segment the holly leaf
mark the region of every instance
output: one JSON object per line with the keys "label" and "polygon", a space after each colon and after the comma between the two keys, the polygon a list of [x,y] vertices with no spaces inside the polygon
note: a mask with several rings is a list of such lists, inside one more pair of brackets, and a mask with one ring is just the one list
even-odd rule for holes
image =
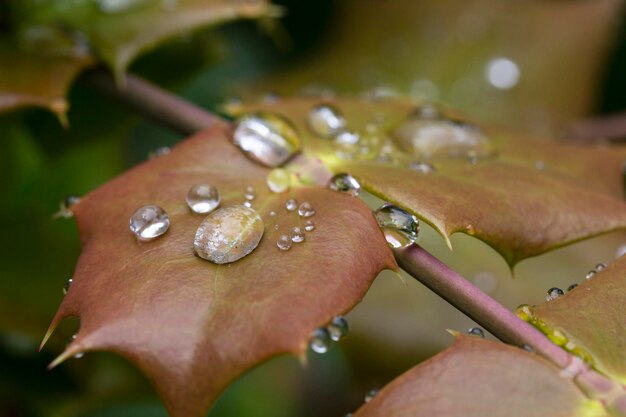
{"label": "holly leaf", "polygon": [[[51,332],[63,317],[77,315],[81,323],[78,336],[53,365],[82,352],[96,350],[114,351],[137,365],[155,385],[171,415],[175,417],[203,416],[221,391],[237,376],[269,357],[283,353],[291,353],[304,357],[312,330],[329,322],[333,316],[346,312],[361,299],[380,270],[397,267],[385,240],[367,206],[354,197],[329,190],[325,187],[293,185],[289,192],[278,194],[270,192],[266,184],[268,169],[253,163],[228,141],[224,125],[220,124],[181,143],[170,154],[148,161],[93,191],[72,207],[78,226],[83,248],[69,291],[51,325]],[[247,187],[253,187],[256,193],[253,205],[265,221],[264,235],[258,247],[249,255],[234,263],[218,265],[194,256],[193,243],[196,231],[205,216],[193,215],[184,201],[189,187],[199,183],[209,183],[220,190],[222,206],[242,204]],[[166,234],[151,242],[138,242],[128,228],[129,218],[136,209],[147,204],[157,204],[168,212],[172,225]],[[305,241],[284,252],[277,247],[278,237],[305,223],[296,212],[286,211],[285,202],[290,198],[313,205],[315,230],[306,233]]]}
{"label": "holly leaf", "polygon": [[355,413],[353,417],[454,417],[462,415],[466,417],[542,417],[546,416],[563,417],[587,417],[607,415],[599,403],[586,398],[571,379],[561,376],[558,368],[539,356],[511,346],[470,336],[459,336],[451,347],[413,368],[390,383]]}
{"label": "holly leaf", "polygon": [[559,343],[566,349],[581,356],[592,364],[594,368],[614,379],[626,385],[626,338],[624,334],[624,318],[626,314],[626,257],[623,256],[603,270],[594,274],[593,278],[586,280],[563,296],[530,309],[532,313],[529,321],[548,334],[559,332]]}
{"label": "holly leaf", "polygon": [[[626,147],[610,148],[558,143],[550,140],[516,136],[499,130],[473,126],[460,115],[444,111],[443,118],[430,120],[413,115],[417,107],[409,101],[400,99],[370,102],[352,99],[323,100],[298,98],[229,108],[235,116],[250,111],[266,111],[281,114],[297,126],[303,137],[305,153],[321,159],[328,168],[335,173],[348,172],[357,178],[368,191],[410,211],[435,228],[450,245],[449,235],[459,232],[469,234],[485,242],[499,252],[511,267],[522,260],[586,238],[624,228],[626,224],[626,204],[623,200],[621,165],[626,156]],[[360,135],[357,144],[348,144],[314,134],[308,123],[309,112],[320,103],[329,103],[342,113],[347,123],[347,129]],[[455,145],[458,135],[480,134],[479,146],[465,147]],[[447,131],[429,136],[431,127],[421,128],[419,123],[442,123]],[[419,149],[407,148],[406,135],[417,138]]]}

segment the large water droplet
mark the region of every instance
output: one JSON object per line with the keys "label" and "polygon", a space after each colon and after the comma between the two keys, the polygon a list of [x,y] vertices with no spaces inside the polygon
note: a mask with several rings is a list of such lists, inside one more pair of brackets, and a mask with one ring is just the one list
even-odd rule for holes
{"label": "large water droplet", "polygon": [[367,403],[369,402],[378,394],[379,390],[375,388],[374,388],[369,391],[368,392],[365,397],[365,402]]}
{"label": "large water droplet", "polygon": [[326,328],[316,328],[311,334],[309,343],[311,350],[317,353],[322,354],[327,352],[329,348],[330,342],[330,336]]}
{"label": "large water droplet", "polygon": [[437,119],[418,117],[412,117],[394,130],[392,134],[399,146],[406,151],[411,153],[420,159],[427,159],[441,157],[485,158],[491,156],[494,151],[491,141],[481,129],[473,125],[463,122],[446,119]]}
{"label": "large water droplet", "polygon": [[156,205],[146,205],[136,210],[130,218],[130,229],[140,241],[148,241],[158,237],[166,233],[170,225],[170,219],[166,212],[160,207]]}
{"label": "large water droplet", "polygon": [[279,168],[275,168],[269,172],[266,181],[268,187],[272,192],[277,193],[282,193],[288,191],[290,187],[291,178],[291,174],[285,169]]}
{"label": "large water droplet", "polygon": [[208,215],[197,229],[194,241],[194,248],[197,255],[202,258],[218,264],[234,262],[248,255],[256,248],[264,233],[264,224],[260,215],[254,209],[239,205],[222,207]]}
{"label": "large water droplet", "polygon": [[328,325],[327,329],[331,339],[336,342],[342,339],[348,334],[349,330],[349,325],[347,320],[342,316],[335,316]]}
{"label": "large water droplet", "polygon": [[286,235],[281,235],[278,239],[276,244],[279,249],[285,251],[289,250],[291,248],[292,244],[292,240],[290,236]]}
{"label": "large water droplet", "polygon": [[472,336],[476,336],[482,338],[484,338],[485,337],[484,332],[481,328],[476,327],[472,327],[467,330],[467,334]]}
{"label": "large water droplet", "polygon": [[411,214],[400,208],[388,203],[382,206],[375,211],[375,217],[390,247],[395,248],[405,247],[413,243],[417,240],[419,232],[419,222],[417,218]]}
{"label": "large water droplet", "polygon": [[352,175],[345,173],[341,173],[333,176],[329,183],[329,189],[340,192],[348,193],[354,196],[358,195],[361,187],[360,183]]}
{"label": "large water droplet", "polygon": [[291,123],[279,115],[268,113],[253,113],[241,117],[235,124],[232,136],[233,143],[237,146],[249,157],[253,160],[266,166],[273,167],[280,166],[300,150],[301,146],[299,135]]}
{"label": "large water droplet", "polygon": [[315,213],[315,211],[312,205],[308,202],[304,202],[299,206],[298,211],[298,213],[300,217],[304,217],[305,218],[313,216]]}
{"label": "large water droplet", "polygon": [[199,184],[190,188],[187,194],[186,201],[188,206],[194,213],[203,214],[209,213],[217,208],[220,203],[220,196],[218,190],[214,187],[207,184]]}
{"label": "large water droplet", "polygon": [[310,110],[308,116],[308,123],[311,130],[316,134],[323,137],[331,137],[342,131],[346,125],[345,119],[341,113],[340,110],[333,106],[328,104],[323,104],[315,107]]}
{"label": "large water droplet", "polygon": [[553,287],[548,290],[546,294],[546,301],[551,301],[556,299],[564,295],[564,293],[562,289],[555,287]]}
{"label": "large water droplet", "polygon": [[293,227],[291,231],[291,241],[295,243],[300,243],[304,241],[305,239],[305,235],[303,230],[299,227]]}

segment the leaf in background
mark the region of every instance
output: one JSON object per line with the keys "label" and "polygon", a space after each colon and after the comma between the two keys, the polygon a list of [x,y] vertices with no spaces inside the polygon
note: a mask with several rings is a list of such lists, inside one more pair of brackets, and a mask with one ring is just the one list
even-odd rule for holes
{"label": "leaf in background", "polygon": [[594,368],[614,379],[626,385],[626,338],[624,331],[626,320],[626,257],[623,256],[602,271],[595,273],[591,279],[586,280],[563,296],[532,308],[534,319],[530,321],[542,330],[560,331],[568,341],[563,341],[564,348],[589,358]]}
{"label": "leaf in background", "polygon": [[470,336],[459,336],[450,348],[415,367],[393,381],[355,413],[354,417],[468,417],[598,417],[607,415],[599,403],[586,398],[571,380],[561,377],[557,368],[539,356],[511,346]]}
{"label": "leaf in background", "polygon": [[[513,136],[497,130],[485,130],[491,154],[480,158],[470,157],[477,149],[470,149],[459,157],[414,155],[401,149],[391,138],[392,132],[408,121],[415,120],[411,114],[417,108],[410,101],[397,99],[374,102],[350,99],[329,100],[302,98],[279,100],[274,103],[249,104],[234,110],[237,114],[247,111],[269,111],[284,115],[298,127],[303,137],[305,152],[320,159],[335,173],[348,172],[358,178],[367,190],[380,197],[409,210],[439,231],[446,240],[455,232],[467,233],[484,241],[500,253],[511,266],[522,260],[580,240],[626,227],[626,204],[622,201],[621,166],[626,150],[626,146],[609,148],[558,143],[544,139],[535,139]],[[346,117],[348,129],[361,135],[358,144],[347,148],[313,134],[307,123],[309,111],[321,103],[331,103]],[[428,161],[433,165],[435,172],[423,173],[411,168],[411,164]],[[435,146],[446,139],[454,139],[454,132],[444,136],[430,136]]]}
{"label": "leaf in background", "polygon": [[[380,270],[397,266],[368,207],[353,197],[332,191],[324,187],[293,187],[288,193],[274,194],[267,189],[266,178],[269,170],[251,162],[225,138],[223,125],[197,135],[175,147],[170,154],[144,163],[92,192],[73,207],[83,247],[72,285],[53,322],[51,330],[66,316],[77,315],[82,320],[78,337],[60,358],[66,359],[81,351],[104,350],[118,353],[137,365],[156,386],[172,417],[202,416],[220,393],[234,378],[263,360],[281,353],[305,354],[310,331],[351,308],[361,299]],[[204,216],[193,215],[185,203],[185,196],[192,185],[207,182],[219,188],[223,206],[243,203],[246,186],[253,186],[257,195],[253,203],[265,221],[265,236],[253,253],[234,263],[216,266],[193,255],[194,234]],[[161,205],[169,214],[172,225],[167,233],[153,242],[139,243],[128,229],[129,218],[137,208],[149,203]],[[277,239],[302,221],[296,213],[284,209],[287,198],[310,202],[315,210],[315,230],[307,234],[304,242],[285,252],[276,248]],[[279,214],[275,217],[268,216],[272,209]]]}

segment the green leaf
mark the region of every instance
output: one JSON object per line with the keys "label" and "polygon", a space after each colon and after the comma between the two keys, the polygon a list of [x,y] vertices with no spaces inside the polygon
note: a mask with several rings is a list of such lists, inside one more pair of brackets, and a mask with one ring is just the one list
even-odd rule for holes
{"label": "green leaf", "polygon": [[[298,127],[303,137],[305,153],[320,158],[334,173],[347,172],[357,177],[368,191],[410,211],[435,228],[449,242],[449,235],[458,232],[469,234],[484,241],[500,253],[511,266],[522,260],[580,240],[626,227],[626,205],[622,198],[621,165],[626,155],[626,146],[611,148],[558,143],[550,140],[517,136],[493,129],[483,129],[489,143],[485,146],[490,152],[482,158],[467,158],[478,149],[470,149],[459,157],[421,154],[405,151],[406,144],[397,139],[396,129],[417,120],[412,114],[417,108],[411,101],[398,99],[374,102],[352,99],[325,100],[300,98],[279,100],[275,103],[252,104],[230,109],[235,115],[250,111],[269,111],[284,115]],[[331,103],[344,114],[349,129],[361,135],[359,143],[351,148],[347,156],[345,147],[337,146],[332,140],[315,135],[307,124],[309,110],[321,103]],[[438,137],[430,136],[426,151],[436,150],[442,142],[456,140],[453,132]],[[436,171],[426,174],[409,168],[413,162],[430,162]],[[448,112],[449,117],[456,120],[461,117]]]}
{"label": "green leaf", "polygon": [[587,359],[595,369],[626,385],[626,336],[624,332],[624,326],[626,314],[626,257],[622,257],[589,279],[583,282],[564,296],[537,306],[532,309],[533,314],[529,321],[548,334],[560,331],[559,343],[566,349]]}
{"label": "green leaf", "polygon": [[[82,320],[78,337],[54,364],[83,351],[104,350],[120,354],[138,366],[155,385],[172,417],[202,417],[221,391],[236,377],[265,359],[284,352],[305,356],[311,331],[350,309],[361,299],[380,270],[397,266],[368,207],[354,197],[331,191],[327,187],[293,185],[289,193],[271,194],[266,185],[268,170],[250,161],[228,141],[223,124],[181,142],[170,154],[148,161],[93,191],[72,207],[77,221],[83,249],[71,287],[51,325],[51,331],[65,316],[76,315]],[[251,254],[232,264],[216,265],[193,255],[193,242],[196,231],[204,216],[192,215],[184,200],[188,189],[198,183],[211,183],[220,191],[223,206],[243,203],[246,187],[253,186],[257,194],[253,204],[265,221],[265,232],[260,244]],[[154,242],[138,242],[128,228],[129,218],[136,209],[147,204],[157,204],[169,212],[171,229]],[[285,211],[285,201],[289,198],[311,203],[315,210],[315,230],[306,234],[306,240],[285,251],[277,249],[277,239],[302,222],[297,213]],[[277,211],[277,217],[269,216],[270,211]]]}
{"label": "green leaf", "polygon": [[355,413],[354,417],[483,417],[598,417],[607,415],[600,403],[586,398],[571,380],[558,375],[560,370],[544,359],[521,349],[471,336],[460,336],[451,347],[410,370],[390,383]]}

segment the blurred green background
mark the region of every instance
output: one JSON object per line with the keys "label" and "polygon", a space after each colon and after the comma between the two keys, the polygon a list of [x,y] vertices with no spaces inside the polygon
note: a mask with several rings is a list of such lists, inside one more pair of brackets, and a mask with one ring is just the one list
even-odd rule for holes
{"label": "blurred green background", "polygon": [[[305,94],[337,92],[378,97],[399,94],[447,103],[482,121],[540,135],[559,136],[567,123],[587,115],[613,112],[626,109],[626,30],[623,0],[479,1],[319,0],[312,2],[280,1],[288,13],[280,22],[236,22],[214,30],[185,35],[140,58],[131,69],[206,108],[217,111],[231,97],[260,98],[266,93]],[[63,129],[51,113],[32,109],[0,115],[1,222],[0,317],[0,417],[167,416],[145,378],[125,361],[109,354],[91,353],[48,372],[45,367],[61,350],[79,323],[63,323],[41,354],[36,349],[62,297],[61,287],[71,275],[80,250],[75,226],[71,220],[51,220],[64,196],[84,194],[147,157],[149,151],[178,142],[183,138],[100,96],[79,80],[70,91],[69,129]],[[348,316],[352,335],[325,355],[310,354],[309,365],[303,369],[295,358],[280,357],[258,367],[229,388],[209,415],[213,417],[300,416],[340,416],[358,407],[369,388],[380,387],[403,371],[446,347],[452,341],[445,328],[464,330],[473,323],[408,276],[405,284],[393,274],[382,274],[361,304]],[[540,303],[547,288],[579,282],[596,263],[611,261],[626,243],[624,234],[607,235],[522,262],[512,277],[504,261],[487,246],[465,235],[453,236],[453,253],[432,230],[425,228],[419,242],[511,309],[522,303]],[[489,66],[503,57],[517,69],[504,68],[504,81],[489,73]]]}

